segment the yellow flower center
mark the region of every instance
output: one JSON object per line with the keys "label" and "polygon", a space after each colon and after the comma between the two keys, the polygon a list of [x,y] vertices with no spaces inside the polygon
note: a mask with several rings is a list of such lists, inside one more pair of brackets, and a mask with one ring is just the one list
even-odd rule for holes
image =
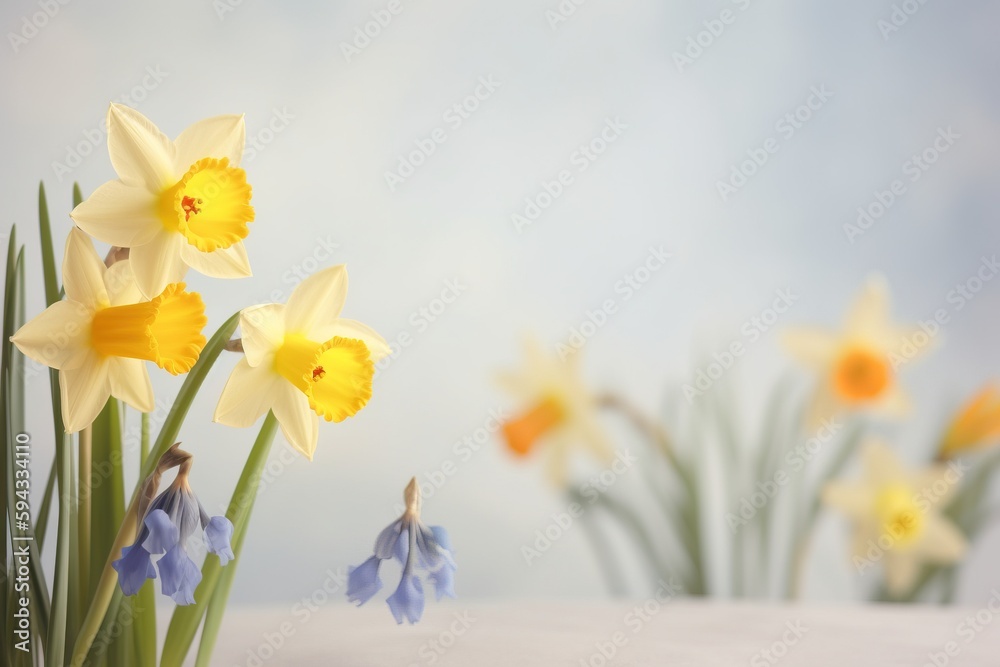
{"label": "yellow flower center", "polygon": [[845,351],[836,362],[833,375],[833,381],[835,389],[842,399],[852,403],[867,401],[877,397],[888,387],[891,380],[891,372],[885,357],[861,346],[855,346]]}
{"label": "yellow flower center", "polygon": [[566,411],[560,400],[553,396],[546,396],[541,399],[538,404],[521,416],[506,422],[503,426],[503,432],[509,448],[518,455],[527,455],[540,437],[565,421]]}
{"label": "yellow flower center", "polygon": [[243,169],[230,167],[228,158],[203,158],[193,165],[179,182],[161,194],[159,204],[159,215],[162,223],[167,230],[182,233],[189,243],[204,252],[211,252],[221,248],[227,248],[248,235],[248,223],[254,220],[255,214],[250,202],[252,191]]}
{"label": "yellow flower center", "polygon": [[311,409],[328,421],[340,422],[361,410],[370,399],[374,367],[368,348],[362,340],[336,336],[323,343],[317,343],[299,334],[287,334],[274,359],[274,369],[308,397]]}
{"label": "yellow flower center", "polygon": [[924,527],[924,517],[914,499],[914,494],[905,485],[889,485],[879,493],[876,499],[876,510],[881,522],[883,534],[896,544],[905,545],[913,542],[922,534]]}
{"label": "yellow flower center", "polygon": [[153,362],[174,375],[190,371],[207,341],[201,332],[207,321],[204,312],[204,303],[198,293],[185,291],[185,283],[169,284],[158,297],[148,302],[102,308],[96,312],[91,325],[91,346],[99,355],[141,359]]}

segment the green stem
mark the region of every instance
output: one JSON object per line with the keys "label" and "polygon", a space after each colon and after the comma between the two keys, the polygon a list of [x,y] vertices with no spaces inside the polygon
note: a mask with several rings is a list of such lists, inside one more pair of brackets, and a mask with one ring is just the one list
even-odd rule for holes
{"label": "green stem", "polygon": [[92,482],[92,426],[88,426],[80,432],[79,441],[78,486],[78,546],[79,550],[78,559],[80,578],[78,584],[85,600],[89,589],[91,532]]}
{"label": "green stem", "polygon": [[255,503],[260,478],[276,431],[277,421],[270,412],[263,425],[245,466],[244,470],[251,469],[251,478],[247,482],[251,487],[243,490],[239,483],[233,495],[234,502],[244,493],[248,494],[249,503],[239,531],[234,530],[233,550],[235,555],[233,562],[229,563],[222,572],[217,586],[209,601],[196,660],[196,667],[209,667],[211,658],[242,552],[243,544],[249,529],[249,519]]}
{"label": "green stem", "polygon": [[608,546],[607,541],[601,533],[592,516],[584,516],[581,520],[585,534],[593,549],[603,573],[610,592],[615,597],[624,597],[627,592],[627,586],[622,576],[614,564],[614,558]]}

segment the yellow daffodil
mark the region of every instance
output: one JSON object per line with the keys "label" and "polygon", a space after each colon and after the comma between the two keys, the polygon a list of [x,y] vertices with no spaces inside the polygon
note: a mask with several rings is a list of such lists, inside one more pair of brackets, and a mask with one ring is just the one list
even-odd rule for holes
{"label": "yellow daffodil", "polygon": [[539,442],[545,441],[548,456],[547,470],[554,485],[563,486],[566,482],[570,457],[575,447],[583,447],[605,464],[613,460],[614,452],[598,422],[596,401],[579,377],[576,354],[571,355],[564,361],[545,354],[536,340],[526,342],[526,364],[521,370],[500,375],[502,386],[526,403],[527,408],[521,415],[506,422],[501,428],[508,447],[517,456],[527,456]]}
{"label": "yellow daffodil", "polygon": [[935,466],[915,471],[906,470],[892,450],[882,443],[872,442],[864,450],[864,479],[857,483],[834,482],[827,485],[822,494],[824,503],[845,513],[855,524],[852,556],[855,567],[861,573],[878,562],[884,562],[887,587],[891,594],[898,597],[911,589],[923,563],[947,564],[961,560],[968,544],[956,526],[940,512],[956,490],[963,472],[951,466]]}
{"label": "yellow daffodil", "polygon": [[910,360],[922,351],[915,346],[904,357],[897,352],[916,330],[900,327],[890,322],[888,288],[882,278],[874,277],[869,280],[848,314],[843,331],[839,333],[810,328],[789,330],[785,334],[784,341],[789,351],[803,363],[821,374],[809,420],[815,423],[823,418],[833,416],[845,410],[867,408],[893,416],[901,416],[908,408],[908,400],[898,385],[894,366],[898,365],[898,360]]}
{"label": "yellow daffodil", "polygon": [[167,284],[182,280],[188,267],[213,277],[236,278],[252,275],[242,240],[248,235],[248,223],[254,219],[254,210],[250,205],[251,189],[239,164],[244,150],[245,130],[243,115],[224,115],[193,123],[172,142],[150,121],[137,111],[119,104],[111,104],[107,118],[109,158],[120,179],[103,184],[70,214],[78,226],[96,239],[129,249],[136,278],[141,292],[148,297],[161,293]]}
{"label": "yellow daffodil", "polygon": [[954,418],[945,435],[941,446],[940,455],[942,459],[948,458],[960,453],[982,447],[1000,438],[1000,390],[995,386],[987,386],[980,391]]}
{"label": "yellow daffodil", "polygon": [[66,299],[55,303],[17,331],[11,340],[27,356],[59,371],[64,426],[67,432],[76,432],[91,424],[111,395],[141,411],[150,412],[154,406],[152,389],[144,361],[151,361],[173,374],[188,372],[193,365],[207,341],[201,332],[207,321],[202,300],[197,293],[187,292],[183,283],[170,284],[153,300],[145,300],[136,286],[131,260],[120,261],[107,268],[97,254],[90,240],[81,230],[73,228],[68,238],[63,266]]}
{"label": "yellow daffodil", "polygon": [[245,356],[236,366],[225,387],[216,410],[214,421],[236,427],[248,427],[269,410],[273,410],[287,441],[311,460],[318,441],[318,414],[328,421],[339,422],[357,413],[369,401],[375,362],[391,352],[383,338],[363,323],[339,317],[346,299],[348,283],[347,270],[342,264],[313,274],[297,286],[286,304],[266,304],[249,308],[241,313],[242,342]]}

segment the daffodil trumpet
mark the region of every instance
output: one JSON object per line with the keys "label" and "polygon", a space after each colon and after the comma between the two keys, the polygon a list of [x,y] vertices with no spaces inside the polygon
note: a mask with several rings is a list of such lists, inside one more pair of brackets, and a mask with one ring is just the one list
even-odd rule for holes
{"label": "daffodil trumpet", "polygon": [[374,330],[359,322],[339,317],[347,296],[348,278],[346,266],[338,265],[315,273],[297,286],[286,304],[266,304],[245,309],[240,318],[242,336],[239,342],[230,341],[228,348],[243,351],[244,357],[236,365],[222,393],[214,417],[217,422],[237,427],[248,427],[269,410],[273,411],[288,442],[310,460],[318,443],[318,419],[340,422],[361,410],[370,399],[375,362],[389,353],[389,346]]}
{"label": "daffodil trumpet", "polygon": [[[841,332],[832,332],[814,328],[795,328],[785,332],[784,343],[791,354],[818,374],[819,380],[808,415],[808,424],[816,426],[825,418],[832,418],[844,412],[865,409],[893,417],[903,416],[909,410],[909,399],[899,386],[896,370],[899,366],[900,348],[903,342],[911,339],[916,327],[897,325],[889,320],[889,290],[882,277],[871,276],[848,313]],[[922,348],[905,358],[911,360],[927,350]]]}
{"label": "daffodil trumpet", "polygon": [[109,269],[99,258],[89,238],[80,229],[72,229],[68,237],[63,265],[66,299],[55,303],[19,329],[10,339],[22,353],[40,363],[59,370],[62,416],[66,432],[76,432],[91,424],[112,395],[142,412],[151,412],[154,406],[153,393],[145,362],[150,361],[172,374],[186,373],[196,362],[206,340],[201,332],[207,320],[201,295],[186,290],[184,283],[169,284],[152,299],[145,299],[137,288],[131,260],[117,261]]}
{"label": "daffodil trumpet", "polygon": [[101,185],[93,194],[73,209],[71,216],[78,226],[95,238],[120,248],[129,248],[140,291],[150,299],[170,284],[182,281],[189,267],[214,278],[238,278],[252,275],[243,241],[256,214],[250,203],[252,192],[243,169],[239,167],[245,144],[245,123],[242,115],[217,116],[194,123],[171,142],[147,117],[121,104],[111,104],[107,118],[109,154],[118,179]]}
{"label": "daffodil trumpet", "polygon": [[864,475],[859,482],[831,482],[822,490],[822,499],[825,504],[844,513],[853,522],[852,562],[861,575],[880,562],[884,563],[886,584],[891,597],[900,598],[913,587],[924,563],[946,565],[960,561],[967,549],[967,539],[943,512],[956,490],[962,476],[949,467],[938,465],[916,470],[907,469],[888,445],[872,440],[863,451]]}
{"label": "daffodil trumpet", "polygon": [[991,385],[983,388],[965,405],[954,416],[945,433],[938,451],[938,460],[943,461],[950,458],[982,449],[1000,439],[1000,388]]}
{"label": "daffodil trumpet", "polygon": [[568,479],[568,468],[573,451],[578,448],[589,453],[602,463],[609,463],[614,457],[614,451],[598,421],[598,400],[589,390],[580,377],[577,356],[572,355],[565,359],[558,359],[544,353],[538,341],[528,339],[525,344],[525,363],[521,369],[501,374],[499,380],[503,387],[522,402],[522,412],[502,425],[502,434],[509,450],[518,457],[525,457],[543,444],[547,459],[547,471],[552,482],[559,487],[564,487]]}

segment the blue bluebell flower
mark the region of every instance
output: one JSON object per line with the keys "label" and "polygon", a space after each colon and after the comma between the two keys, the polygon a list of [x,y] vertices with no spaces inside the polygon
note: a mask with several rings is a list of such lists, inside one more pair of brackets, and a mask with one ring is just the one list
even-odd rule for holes
{"label": "blue bluebell flower", "polygon": [[[139,508],[142,522],[134,543],[122,549],[122,557],[111,564],[119,575],[119,583],[124,594],[131,596],[138,592],[147,579],[156,579],[158,570],[163,594],[169,596],[180,606],[194,603],[194,592],[201,579],[201,571],[186,552],[186,543],[199,527],[205,532],[205,542],[209,552],[218,555],[223,566],[234,557],[230,542],[233,532],[232,523],[224,516],[210,517],[191,490],[188,480],[192,457],[174,446],[161,459],[156,470],[144,484],[144,491],[154,491],[163,472],[171,467],[179,466],[177,476],[170,486],[149,503],[140,503]],[[152,556],[160,556],[154,569]]]}
{"label": "blue bluebell flower", "polygon": [[360,606],[373,597],[383,586],[378,572],[382,561],[396,559],[402,564],[402,577],[394,593],[387,598],[387,603],[397,623],[402,624],[404,620],[412,624],[420,620],[425,606],[423,575],[433,585],[437,599],[446,596],[454,598],[454,574],[456,567],[447,531],[439,526],[426,527],[420,520],[421,499],[419,487],[415,478],[410,481],[404,492],[406,508],[402,516],[380,532],[375,543],[373,555],[360,565],[348,569],[348,599]]}

